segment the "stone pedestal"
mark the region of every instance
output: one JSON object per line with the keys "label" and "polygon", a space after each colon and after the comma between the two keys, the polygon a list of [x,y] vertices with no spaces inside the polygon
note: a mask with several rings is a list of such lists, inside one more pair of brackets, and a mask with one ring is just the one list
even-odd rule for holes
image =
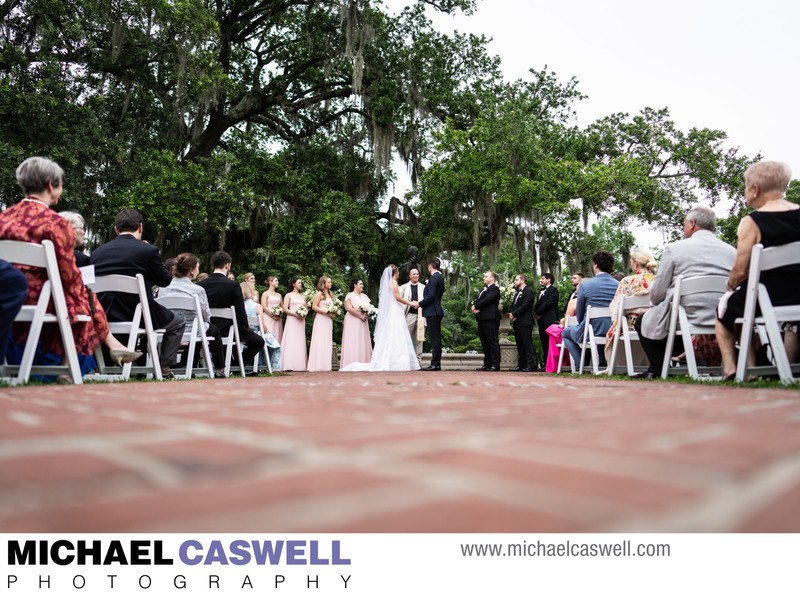
{"label": "stone pedestal", "polygon": [[515,343],[508,339],[508,335],[512,330],[511,322],[507,314],[502,314],[499,331],[500,335],[499,341],[500,345],[500,370],[510,370],[517,366],[517,361],[518,357]]}

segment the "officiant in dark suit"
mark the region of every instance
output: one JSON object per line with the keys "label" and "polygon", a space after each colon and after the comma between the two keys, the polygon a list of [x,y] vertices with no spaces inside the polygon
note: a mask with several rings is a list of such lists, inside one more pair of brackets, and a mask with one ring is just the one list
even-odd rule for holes
{"label": "officiant in dark suit", "polygon": [[[538,300],[534,309],[534,316],[538,323],[540,339],[543,355],[543,362],[547,362],[549,346],[549,337],[545,330],[551,325],[558,323],[558,310],[559,294],[558,290],[554,285],[554,276],[549,272],[543,274],[540,279],[542,289],[539,294]],[[545,371],[544,365],[537,371]]]}
{"label": "officiant in dark suit", "polygon": [[515,342],[518,353],[518,365],[511,371],[534,371],[534,352],[532,338],[533,316],[532,310],[536,293],[527,285],[527,275],[519,274],[514,277],[515,295],[509,312],[514,331]]}
{"label": "officiant in dark suit", "polygon": [[478,334],[484,354],[484,365],[477,371],[500,371],[500,363],[499,330],[500,321],[499,304],[501,295],[499,288],[496,284],[496,274],[491,271],[486,271],[483,276],[484,287],[475,300],[472,307],[472,312],[476,315],[478,327]]}

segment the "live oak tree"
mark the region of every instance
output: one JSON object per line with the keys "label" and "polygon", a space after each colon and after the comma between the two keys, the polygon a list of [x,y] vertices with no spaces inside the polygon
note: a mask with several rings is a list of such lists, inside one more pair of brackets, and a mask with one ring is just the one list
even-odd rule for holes
{"label": "live oak tree", "polygon": [[[396,231],[382,205],[392,151],[396,151],[418,177],[430,146],[430,131],[444,118],[464,119],[475,108],[472,89],[475,80],[498,78],[497,59],[486,55],[484,39],[456,34],[448,37],[433,30],[424,9],[473,11],[474,0],[416,1],[396,16],[391,16],[380,1],[360,0],[178,0],[112,1],[108,0],[12,0],[3,5],[2,53],[0,57],[0,151],[4,167],[2,202],[12,203],[17,194],[11,183],[13,167],[28,154],[45,154],[61,162],[68,174],[64,203],[84,213],[100,239],[108,236],[115,211],[126,206],[142,210],[153,236],[168,255],[188,249],[203,254],[222,247],[235,253],[258,249],[293,257],[298,266],[314,266],[322,252],[342,264],[353,264],[362,252],[374,256]],[[321,205],[330,225],[318,224],[314,214]],[[340,236],[350,236],[349,250]]]}
{"label": "live oak tree", "polygon": [[667,229],[676,229],[685,210],[702,199],[712,204],[724,197],[740,195],[743,170],[753,161],[724,146],[727,136],[721,131],[694,128],[684,133],[670,120],[668,111],[645,108],[638,115],[613,114],[581,129],[574,124],[574,103],[583,98],[574,79],[563,83],[547,71],[531,71],[532,80],[505,85],[485,94],[478,116],[466,123],[449,120],[437,137],[437,153],[419,188],[420,214],[428,238],[440,249],[474,250],[489,247],[490,260],[494,261],[497,248],[505,235],[512,235],[520,253],[534,249],[538,258],[537,269],[559,271],[563,261],[572,269],[586,269],[594,244],[590,239],[589,222],[594,218],[609,217],[620,229],[639,221]]}

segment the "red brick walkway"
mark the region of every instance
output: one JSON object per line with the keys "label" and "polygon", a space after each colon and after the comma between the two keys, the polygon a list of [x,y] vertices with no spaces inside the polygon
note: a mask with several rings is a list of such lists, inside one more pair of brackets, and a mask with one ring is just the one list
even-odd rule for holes
{"label": "red brick walkway", "polygon": [[731,387],[503,373],[446,372],[353,374],[325,373],[208,381],[0,388],[0,529],[5,532],[47,531],[250,532],[407,532],[800,531],[800,391],[759,390]]}

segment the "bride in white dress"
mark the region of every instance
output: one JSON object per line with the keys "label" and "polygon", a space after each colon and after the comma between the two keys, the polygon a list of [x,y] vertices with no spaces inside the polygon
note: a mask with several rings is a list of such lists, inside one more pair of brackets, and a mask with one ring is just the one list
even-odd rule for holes
{"label": "bride in white dress", "polygon": [[420,367],[406,322],[403,306],[413,303],[401,297],[397,281],[398,269],[393,263],[384,269],[381,279],[377,315],[374,336],[375,345],[370,363],[352,363],[340,370],[345,372],[356,371],[408,371],[419,370]]}

